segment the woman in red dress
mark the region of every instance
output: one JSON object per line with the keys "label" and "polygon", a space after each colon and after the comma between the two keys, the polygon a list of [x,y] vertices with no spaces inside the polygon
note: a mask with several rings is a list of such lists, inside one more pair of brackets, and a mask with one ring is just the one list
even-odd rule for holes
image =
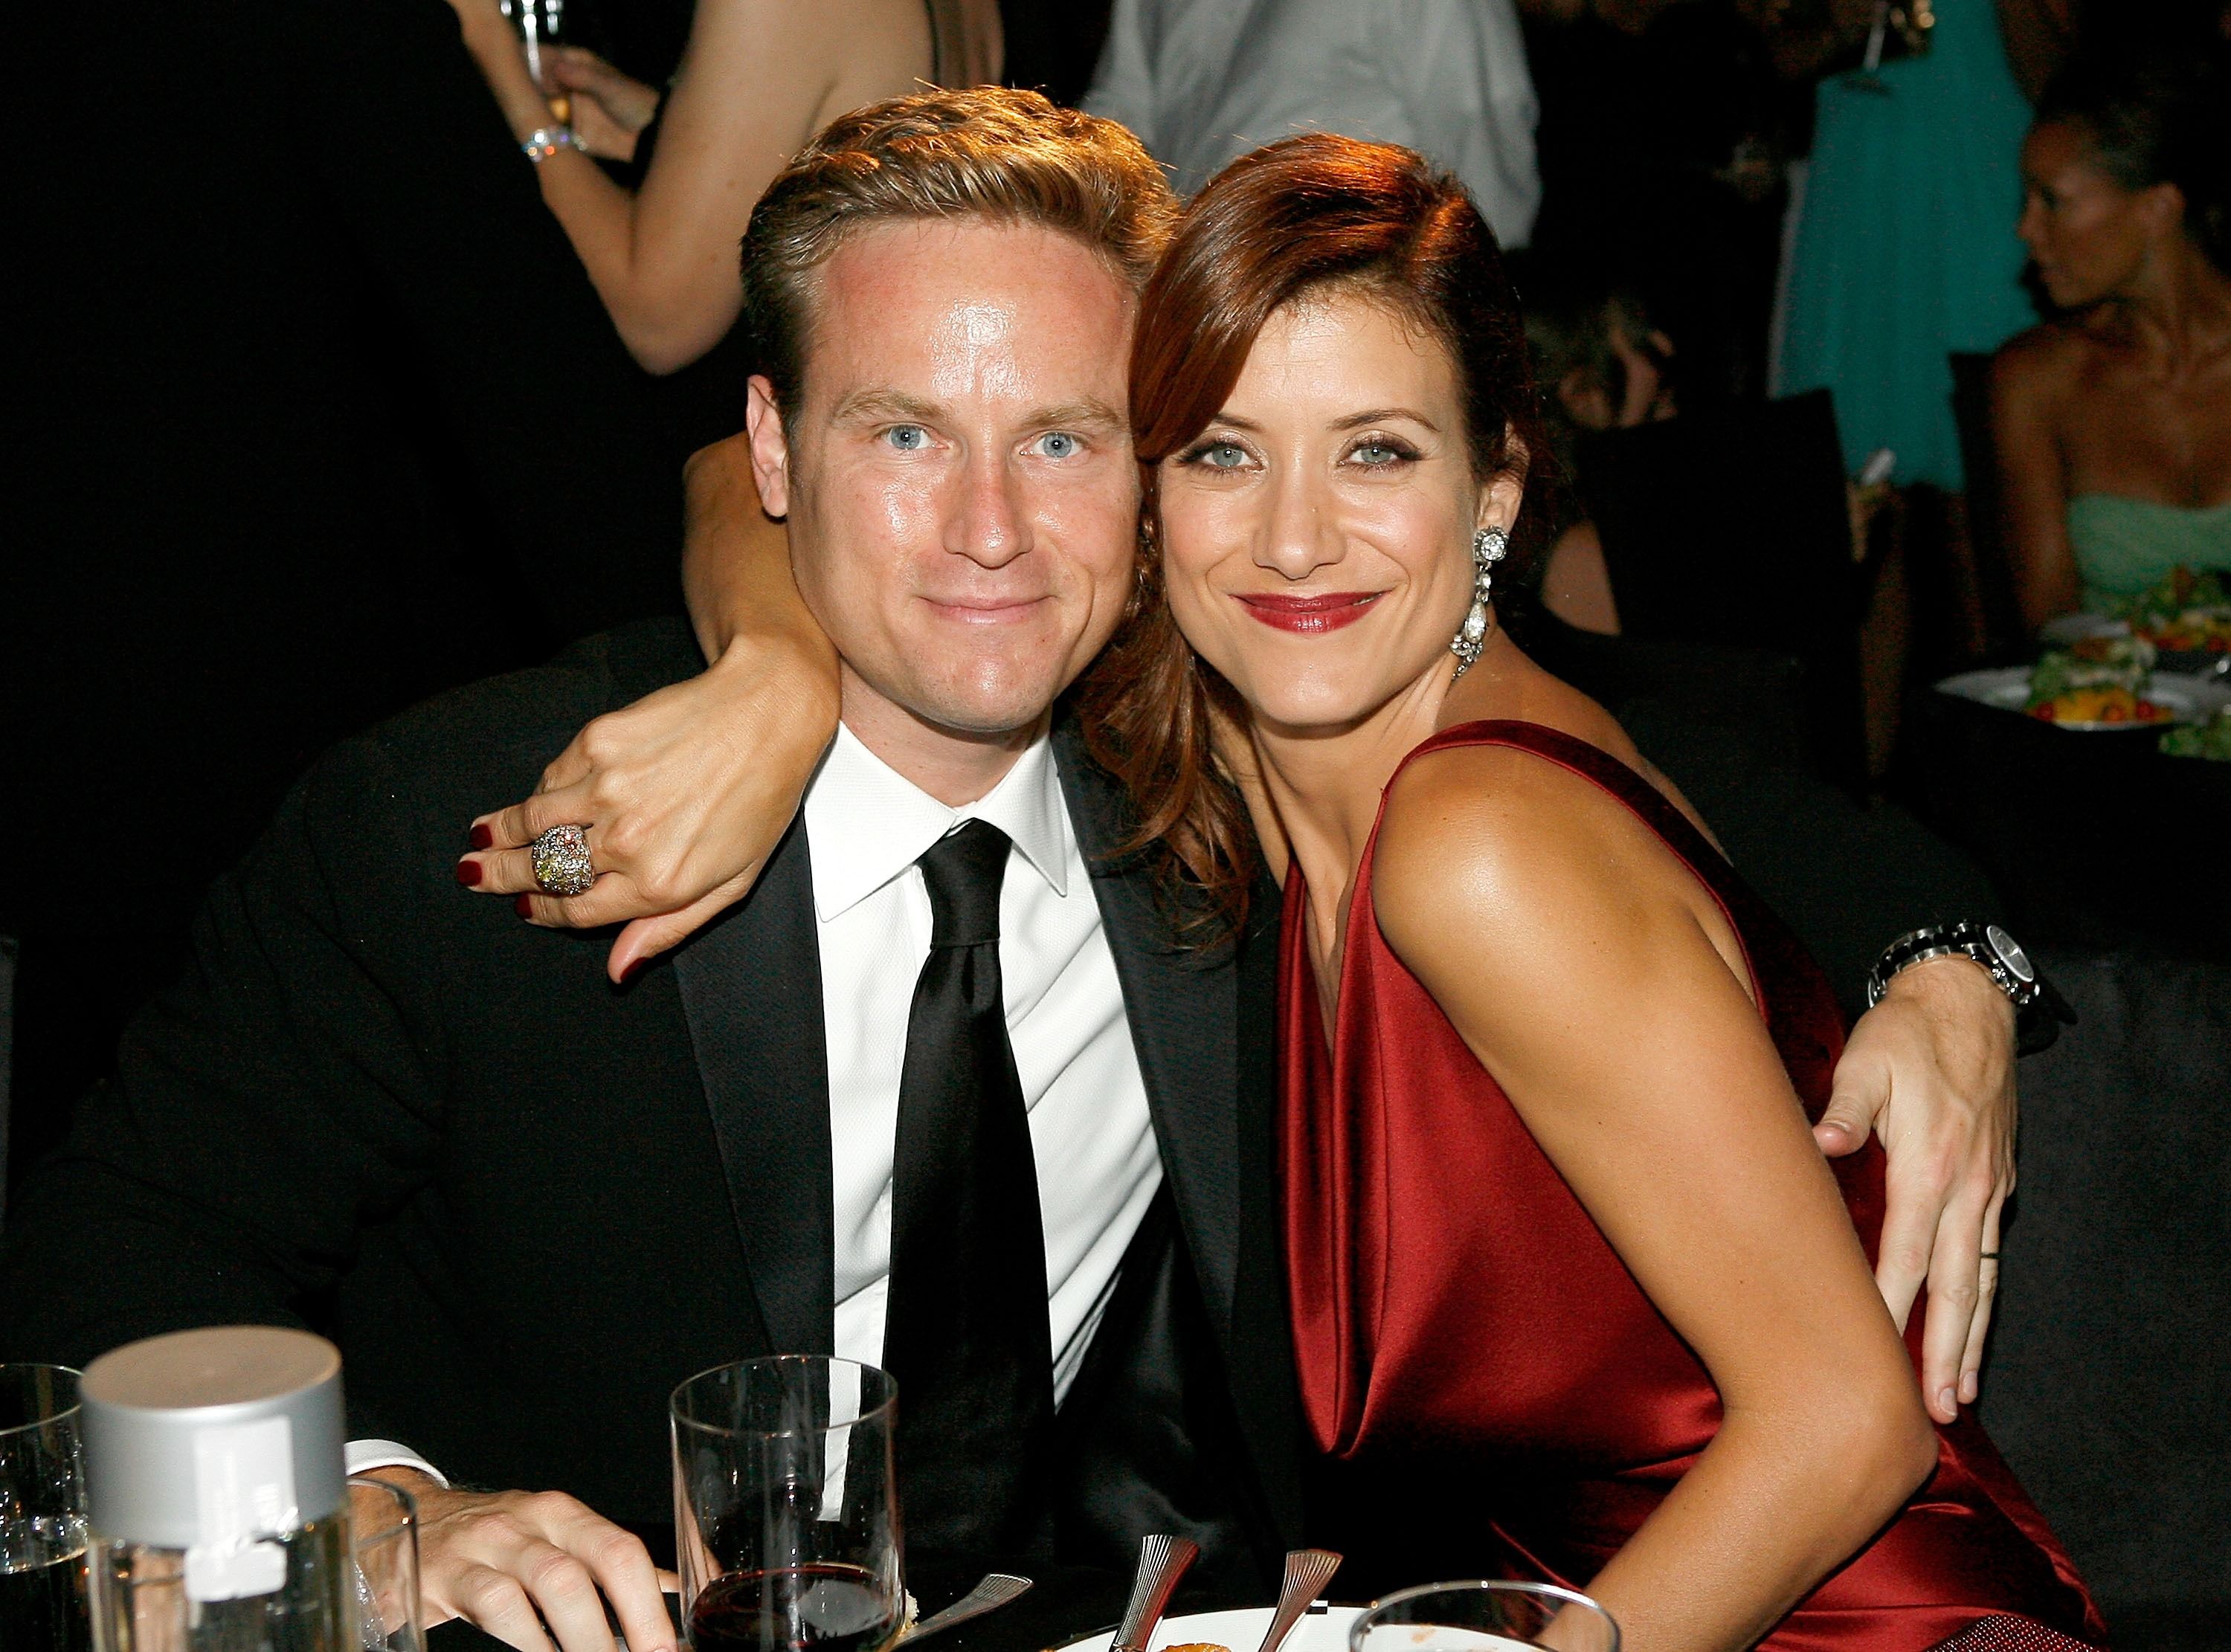
{"label": "woman in red dress", "polygon": [[[2061,1550],[1975,1423],[1931,1424],[1915,1377],[1920,1316],[1904,1345],[1869,1273],[1883,1199],[1878,1150],[1825,1165],[1807,1132],[1827,1100],[1842,1023],[1816,967],[1730,869],[1701,823],[1601,708],[1533,665],[1494,623],[1486,578],[1519,512],[1532,424],[1520,322],[1491,236],[1460,187],[1406,152],[1311,136],[1243,158],[1199,197],[1144,300],[1130,386],[1140,456],[1150,476],[1144,604],[1086,709],[1097,753],[1141,796],[1149,842],[1211,924],[1238,920],[1254,865],[1245,816],[1284,882],[1284,1169],[1296,1354],[1332,1515],[1400,1546],[1410,1566],[1502,1571],[1585,1588],[1619,1619],[1629,1652],[1765,1646],[1904,1652],[1973,1631],[2033,1647],[2101,1640],[2098,1615]],[[1667,509],[1710,511],[1711,477]]]}

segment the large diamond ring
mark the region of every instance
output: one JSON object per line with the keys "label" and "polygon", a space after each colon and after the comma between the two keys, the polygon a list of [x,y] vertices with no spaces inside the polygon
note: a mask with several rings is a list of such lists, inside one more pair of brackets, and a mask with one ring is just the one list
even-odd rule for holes
{"label": "large diamond ring", "polygon": [[535,883],[547,894],[564,897],[582,894],[592,887],[597,877],[582,825],[561,823],[540,835],[531,848]]}

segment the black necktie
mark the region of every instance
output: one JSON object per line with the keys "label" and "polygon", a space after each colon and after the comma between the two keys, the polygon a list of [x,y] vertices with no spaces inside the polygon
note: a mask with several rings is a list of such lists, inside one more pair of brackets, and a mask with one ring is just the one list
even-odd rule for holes
{"label": "black necktie", "polygon": [[1047,1507],[1044,1475],[1054,1411],[1043,1230],[1028,1120],[1006,1025],[999,949],[999,903],[1011,841],[993,825],[974,820],[943,839],[920,859],[934,916],[931,950],[913,996],[899,1099],[884,1364],[899,1383],[896,1445],[902,1520],[909,1542],[933,1550],[984,1555],[1023,1555],[1045,1546]]}

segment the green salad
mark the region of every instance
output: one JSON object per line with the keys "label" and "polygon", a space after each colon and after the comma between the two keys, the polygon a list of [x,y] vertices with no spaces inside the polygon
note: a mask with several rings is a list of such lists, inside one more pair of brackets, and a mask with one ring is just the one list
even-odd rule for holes
{"label": "green salad", "polygon": [[2231,762],[2231,706],[2226,706],[2202,723],[2176,727],[2164,732],[2159,740],[2160,751],[2168,755]]}

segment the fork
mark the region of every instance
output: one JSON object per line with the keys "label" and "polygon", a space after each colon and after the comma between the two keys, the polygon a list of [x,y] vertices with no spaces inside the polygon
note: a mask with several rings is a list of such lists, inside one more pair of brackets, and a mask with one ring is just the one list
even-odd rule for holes
{"label": "fork", "polygon": [[954,1604],[917,1623],[907,1638],[911,1641],[933,1634],[988,1612],[1012,1601],[1032,1587],[1031,1578],[995,1572],[986,1575],[972,1591]]}
{"label": "fork", "polygon": [[1300,1618],[1306,1613],[1342,1563],[1342,1554],[1317,1548],[1288,1552],[1283,1585],[1273,1619],[1258,1652],[1277,1652]]}
{"label": "fork", "polygon": [[1133,1591],[1122,1623],[1109,1652],[1146,1652],[1146,1648],[1181,1578],[1198,1554],[1198,1546],[1189,1539],[1154,1533],[1143,1539]]}

